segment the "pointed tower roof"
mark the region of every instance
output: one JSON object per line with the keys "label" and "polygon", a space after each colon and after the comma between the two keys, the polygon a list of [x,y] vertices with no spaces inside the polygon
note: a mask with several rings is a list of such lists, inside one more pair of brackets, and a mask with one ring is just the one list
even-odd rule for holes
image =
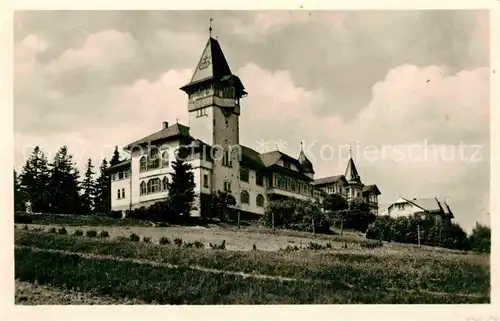
{"label": "pointed tower roof", "polygon": [[351,155],[351,147],[350,150],[350,158],[348,162],[346,170],[345,175],[346,180],[350,183],[361,183],[361,180]]}
{"label": "pointed tower roof", "polygon": [[184,91],[187,91],[194,86],[212,80],[221,81],[232,81],[239,91],[245,94],[243,85],[238,77],[232,74],[229,66],[220,46],[218,41],[210,36],[208,40],[191,79],[189,83],[180,89]]}
{"label": "pointed tower roof", "polygon": [[301,150],[299,155],[298,160],[300,164],[301,170],[306,173],[310,173],[314,174],[314,170],[313,167],[312,162],[308,159],[303,151],[302,145],[302,141],[301,143]]}

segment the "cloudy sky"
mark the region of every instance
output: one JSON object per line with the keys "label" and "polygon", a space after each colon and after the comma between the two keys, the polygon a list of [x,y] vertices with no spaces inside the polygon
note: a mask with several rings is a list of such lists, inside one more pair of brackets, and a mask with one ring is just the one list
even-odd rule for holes
{"label": "cloudy sky", "polygon": [[177,12],[159,11],[77,11],[15,13],[14,90],[15,167],[19,169],[35,145],[39,145],[51,159],[60,145],[67,144],[80,168],[89,156],[98,163],[104,157],[109,158],[115,145],[122,146],[160,129],[163,120],[188,124],[186,95],[177,88],[187,83],[207,41],[209,17],[214,17],[213,28],[233,72],[240,77],[249,94],[242,102],[240,125],[241,143],[260,151],[275,149],[278,143],[283,152],[297,157],[301,141],[314,164],[317,177],[344,173],[350,143],[362,180],[367,184],[376,183],[382,192],[381,203],[386,203],[401,197],[445,197],[454,211],[458,222],[469,231],[476,221],[489,222],[489,18],[487,11],[313,11],[222,12],[196,11]]}

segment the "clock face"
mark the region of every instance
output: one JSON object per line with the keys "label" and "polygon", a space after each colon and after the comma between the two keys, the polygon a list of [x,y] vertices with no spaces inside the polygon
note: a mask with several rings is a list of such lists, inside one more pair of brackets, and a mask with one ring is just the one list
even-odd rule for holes
{"label": "clock face", "polygon": [[207,68],[210,64],[211,58],[210,54],[207,53],[202,59],[199,65],[199,69],[201,70]]}

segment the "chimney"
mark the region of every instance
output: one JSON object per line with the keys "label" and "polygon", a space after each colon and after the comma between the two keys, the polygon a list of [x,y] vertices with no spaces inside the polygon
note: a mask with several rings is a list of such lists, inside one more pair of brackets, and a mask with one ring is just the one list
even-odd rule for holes
{"label": "chimney", "polygon": [[418,199],[416,198],[415,196],[413,199],[414,201]]}
{"label": "chimney", "polygon": [[169,122],[165,121],[163,123],[163,129],[169,128],[168,127],[168,123]]}

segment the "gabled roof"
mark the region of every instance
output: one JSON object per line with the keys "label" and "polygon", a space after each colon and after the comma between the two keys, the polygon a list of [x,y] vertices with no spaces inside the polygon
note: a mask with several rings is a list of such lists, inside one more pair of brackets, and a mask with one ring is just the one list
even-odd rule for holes
{"label": "gabled roof", "polygon": [[282,159],[294,164],[297,168],[300,168],[300,164],[298,160],[280,151],[272,151],[266,153],[260,154],[260,157],[262,161],[266,166],[270,166],[278,163],[278,161]]}
{"label": "gabled roof", "polygon": [[244,94],[244,87],[240,80],[237,76],[233,75],[227,62],[227,61],[217,40],[211,37],[209,38],[198,63],[189,83],[181,88],[182,90],[186,91],[195,85],[203,83],[206,81],[213,80],[229,81],[234,83],[234,84],[240,92],[240,94]]}
{"label": "gabled roof", "polygon": [[447,216],[454,217],[452,212],[448,205],[444,202],[440,202],[436,197],[432,198],[415,198],[411,199],[401,198],[406,201],[420,208],[424,211],[431,213],[443,213]]}
{"label": "gabled roof", "polygon": [[377,186],[374,184],[372,185],[367,185],[363,187],[362,192],[365,193],[372,193],[378,195],[382,194],[381,193]]}
{"label": "gabled roof", "polygon": [[354,182],[361,183],[360,177],[357,170],[353,160],[352,157],[351,157],[348,162],[345,174],[345,177],[348,182]]}
{"label": "gabled roof", "polygon": [[260,169],[266,168],[265,164],[262,161],[258,152],[248,147],[241,145],[242,154],[242,158],[241,159],[243,164],[247,166],[255,168]]}
{"label": "gabled roof", "polygon": [[331,184],[339,181],[343,181],[344,183],[348,183],[347,182],[344,175],[337,175],[333,176],[330,176],[317,179],[315,179],[313,184],[316,185],[320,185]]}
{"label": "gabled roof", "polygon": [[189,131],[189,127],[179,124],[175,124],[152,134],[142,138],[132,143],[131,143],[124,147],[125,150],[128,150],[135,146],[139,146],[144,145],[150,143],[152,144],[160,140],[172,139],[181,137],[190,138]]}

